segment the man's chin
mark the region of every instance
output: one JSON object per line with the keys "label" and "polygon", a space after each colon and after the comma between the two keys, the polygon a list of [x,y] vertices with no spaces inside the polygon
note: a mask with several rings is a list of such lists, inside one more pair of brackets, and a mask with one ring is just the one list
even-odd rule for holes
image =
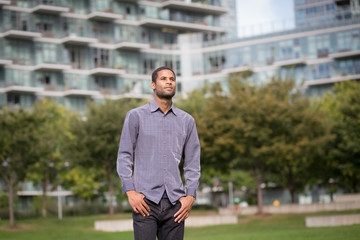
{"label": "man's chin", "polygon": [[159,98],[171,100],[175,95],[176,92],[168,94],[156,94]]}

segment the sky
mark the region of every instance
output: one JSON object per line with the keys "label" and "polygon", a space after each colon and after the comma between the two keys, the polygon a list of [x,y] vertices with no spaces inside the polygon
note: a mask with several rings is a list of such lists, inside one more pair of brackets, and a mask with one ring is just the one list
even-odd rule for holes
{"label": "sky", "polygon": [[294,11],[293,0],[237,0],[238,26],[238,34],[241,38],[241,36],[255,35],[272,31],[288,29],[294,26]]}

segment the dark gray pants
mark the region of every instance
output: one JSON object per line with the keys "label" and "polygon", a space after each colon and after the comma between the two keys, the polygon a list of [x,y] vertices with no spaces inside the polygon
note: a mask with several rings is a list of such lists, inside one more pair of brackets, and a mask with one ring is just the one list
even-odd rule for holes
{"label": "dark gray pants", "polygon": [[175,222],[174,214],[180,209],[181,203],[177,201],[176,205],[172,205],[168,199],[163,199],[157,204],[145,198],[145,202],[149,205],[150,209],[149,216],[145,216],[145,217],[140,214],[133,212],[133,218],[134,234],[135,240],[155,240],[157,235],[158,240],[182,240],[184,236],[184,220],[180,223]]}

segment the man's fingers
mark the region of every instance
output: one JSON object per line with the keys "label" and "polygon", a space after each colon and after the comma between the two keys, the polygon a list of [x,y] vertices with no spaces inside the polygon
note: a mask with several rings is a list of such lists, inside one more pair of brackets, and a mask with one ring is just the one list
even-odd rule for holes
{"label": "man's fingers", "polygon": [[180,222],[184,220],[185,220],[187,213],[186,211],[182,212],[175,220],[175,222],[181,223]]}
{"label": "man's fingers", "polygon": [[143,205],[148,212],[150,211],[150,208],[145,201],[143,201]]}
{"label": "man's fingers", "polygon": [[185,208],[182,206],[181,207],[174,215],[175,218],[183,212]]}
{"label": "man's fingers", "polygon": [[183,219],[184,221],[185,217],[188,213],[187,209],[183,208],[184,209],[180,209],[178,213],[179,213],[176,217],[174,214],[175,220],[175,222],[179,222],[180,223]]}
{"label": "man's fingers", "polygon": [[139,213],[139,211],[135,208],[137,207],[133,207],[133,209],[135,213]]}
{"label": "man's fingers", "polygon": [[136,208],[139,210],[140,214],[144,216],[148,216],[149,214],[145,207],[141,204],[138,204],[140,205]]}

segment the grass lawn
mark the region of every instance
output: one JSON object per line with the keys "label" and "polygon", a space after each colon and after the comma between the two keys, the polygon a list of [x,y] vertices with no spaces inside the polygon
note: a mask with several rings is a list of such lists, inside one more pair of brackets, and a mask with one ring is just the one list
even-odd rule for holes
{"label": "grass lawn", "polygon": [[[338,212],[331,212],[312,214],[280,215],[250,216],[240,216],[238,225],[225,225],[195,228],[185,228],[185,240],[230,240],[234,239],[239,240],[301,240],[305,239],[318,240],[336,240],[341,239],[352,240],[358,240],[360,235],[360,225],[345,226],[337,227],[309,228],[305,227],[305,216],[328,215],[333,215],[347,213],[360,213],[360,209],[356,211]],[[18,220],[16,229],[8,229],[8,221],[0,220],[0,239],[7,240],[61,240],[101,240],[105,239],[112,240],[133,239],[133,232],[109,233],[94,231],[94,220],[127,219],[131,218],[131,214],[119,214],[115,216],[100,215],[102,216],[74,217],[69,217],[59,220],[54,218]],[[202,215],[207,213],[193,211],[193,215]]]}

